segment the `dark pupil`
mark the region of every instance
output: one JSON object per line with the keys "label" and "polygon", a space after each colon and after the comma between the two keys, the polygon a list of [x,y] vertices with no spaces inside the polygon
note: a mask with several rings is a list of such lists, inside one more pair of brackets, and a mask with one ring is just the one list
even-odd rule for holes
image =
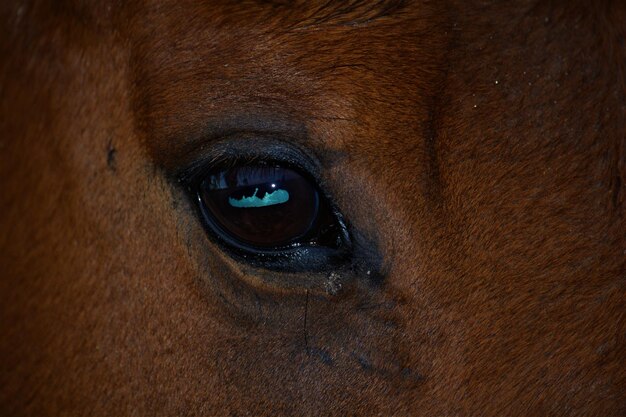
{"label": "dark pupil", "polygon": [[318,192],[309,181],[293,170],[276,166],[241,166],[209,174],[201,184],[201,199],[211,215],[207,220],[215,222],[217,226],[233,238],[245,244],[266,248],[284,246],[306,235],[312,228],[318,215],[319,205]]}

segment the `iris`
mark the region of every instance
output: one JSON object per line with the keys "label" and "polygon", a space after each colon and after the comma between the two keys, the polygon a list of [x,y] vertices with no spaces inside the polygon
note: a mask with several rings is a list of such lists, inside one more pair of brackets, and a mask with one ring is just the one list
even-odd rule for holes
{"label": "iris", "polygon": [[327,202],[312,180],[296,169],[275,164],[264,163],[255,165],[241,165],[209,172],[200,183],[199,195],[201,208],[207,223],[220,238],[239,248],[253,252],[257,250],[279,250],[287,247],[304,245],[323,246],[335,246],[339,244],[336,221]]}

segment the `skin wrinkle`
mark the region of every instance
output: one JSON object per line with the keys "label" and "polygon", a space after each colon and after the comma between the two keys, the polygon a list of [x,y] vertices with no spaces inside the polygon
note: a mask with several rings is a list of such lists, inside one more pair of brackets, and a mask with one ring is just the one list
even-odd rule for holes
{"label": "skin wrinkle", "polygon": [[386,17],[393,17],[393,14],[401,11],[405,5],[405,1],[401,0],[382,0],[368,5],[367,2],[358,1],[348,2],[348,5],[334,9],[341,4],[331,0],[312,13],[312,15],[301,21],[288,29],[302,30],[322,29],[326,26],[351,26],[372,24],[377,20]]}
{"label": "skin wrinkle", "polygon": [[[10,2],[0,5],[0,283],[0,415],[622,415],[626,409],[624,284],[624,88],[623,3],[616,1],[597,2],[325,1],[318,2],[153,0],[125,2]],[[323,286],[328,274],[272,272],[234,259],[207,235],[178,177],[192,164],[205,162],[225,135],[264,134],[302,149],[319,163],[319,182],[345,216],[356,247],[353,262],[339,271],[341,288],[331,295]],[[251,152],[262,141],[246,141]]]}
{"label": "skin wrinkle", "polygon": [[306,294],[304,309],[303,326],[303,330],[305,349],[307,355],[310,355],[310,351],[308,337],[307,321],[308,317],[309,296],[309,292],[307,289]]}

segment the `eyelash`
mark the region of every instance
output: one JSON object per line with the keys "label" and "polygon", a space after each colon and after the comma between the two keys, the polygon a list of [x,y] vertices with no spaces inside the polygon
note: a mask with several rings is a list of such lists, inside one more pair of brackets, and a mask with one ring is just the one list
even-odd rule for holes
{"label": "eyelash", "polygon": [[[213,170],[220,169],[228,169],[242,165],[264,164],[268,165],[273,164],[277,164],[303,172],[322,190],[323,182],[319,176],[317,167],[318,163],[311,157],[300,150],[293,150],[290,144],[285,148],[289,150],[291,155],[284,157],[280,153],[273,150],[259,154],[254,154],[249,152],[241,153],[237,153],[237,149],[229,149],[223,152],[212,153],[200,159],[194,161],[187,167],[178,173],[177,178],[177,182],[187,187],[187,188],[199,185],[203,177]],[[294,157],[295,153],[307,155],[307,158],[299,157]],[[280,147],[286,147],[281,142]],[[303,159],[309,160],[304,163]]]}

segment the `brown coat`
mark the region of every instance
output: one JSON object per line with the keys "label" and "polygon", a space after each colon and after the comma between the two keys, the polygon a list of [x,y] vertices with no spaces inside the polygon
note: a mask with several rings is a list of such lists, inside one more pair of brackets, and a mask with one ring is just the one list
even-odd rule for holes
{"label": "brown coat", "polygon": [[[99,415],[374,415],[393,416],[494,415],[626,415],[625,205],[626,139],[626,9],[624,1],[357,1],[165,0],[116,2],[70,1],[4,1],[0,11],[0,416]],[[278,138],[305,149],[319,160],[321,183],[345,218],[356,247],[352,267],[332,276],[342,281],[329,293],[326,273],[272,271],[234,259],[208,236],[176,175],[217,141],[237,134]]]}

